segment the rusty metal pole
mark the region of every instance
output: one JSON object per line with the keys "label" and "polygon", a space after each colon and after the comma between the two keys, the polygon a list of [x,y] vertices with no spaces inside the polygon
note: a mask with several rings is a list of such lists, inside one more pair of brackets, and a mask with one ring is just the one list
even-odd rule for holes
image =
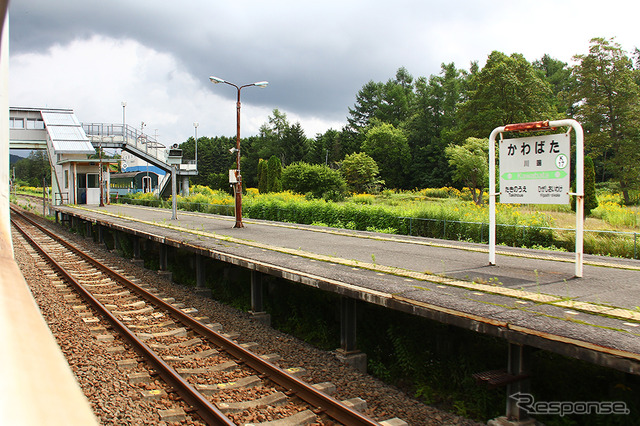
{"label": "rusty metal pole", "polygon": [[223,83],[235,87],[237,91],[237,120],[236,145],[235,149],[236,157],[236,169],[235,173],[236,181],[234,185],[235,205],[235,218],[236,220],[234,228],[240,228],[244,227],[242,220],[242,179],[240,171],[240,116],[241,106],[240,97],[241,89],[245,87],[255,86],[265,88],[268,84],[267,80],[240,86],[214,76],[210,76],[209,78],[212,83],[216,84]]}

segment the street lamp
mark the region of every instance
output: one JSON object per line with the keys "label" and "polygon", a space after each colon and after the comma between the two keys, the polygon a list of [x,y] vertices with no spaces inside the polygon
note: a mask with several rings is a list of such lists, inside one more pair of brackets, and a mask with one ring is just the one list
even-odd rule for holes
{"label": "street lamp", "polygon": [[208,77],[213,84],[224,83],[237,88],[237,129],[235,153],[236,155],[236,182],[234,186],[235,198],[235,216],[236,222],[234,226],[236,228],[240,228],[244,227],[242,220],[242,181],[240,171],[240,111],[241,109],[240,94],[242,88],[253,86],[264,88],[268,85],[268,81],[262,81],[254,83],[238,86],[232,83],[217,77],[212,76]]}
{"label": "street lamp", "polygon": [[125,143],[126,132],[125,128],[126,128],[125,114],[125,110],[127,103],[123,101],[121,104],[123,108],[123,127],[122,131],[123,139],[123,143]]}
{"label": "street lamp", "polygon": [[102,152],[102,135],[100,135],[99,148],[99,174],[100,172],[99,179],[100,190],[99,197],[100,195],[99,207],[104,207],[104,203],[103,200],[104,196],[103,181],[103,173]]}
{"label": "street lamp", "polygon": [[197,129],[199,125],[199,123],[198,122],[194,122],[193,125],[194,125],[195,133],[195,161],[196,171],[197,169],[197,160],[198,154],[197,145],[198,147]]}

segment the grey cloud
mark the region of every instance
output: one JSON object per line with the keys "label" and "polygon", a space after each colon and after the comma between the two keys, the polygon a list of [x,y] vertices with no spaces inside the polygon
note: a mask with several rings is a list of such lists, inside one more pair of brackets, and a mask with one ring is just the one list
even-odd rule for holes
{"label": "grey cloud", "polygon": [[202,78],[205,90],[215,90],[225,97],[233,98],[235,94],[231,88],[209,87],[208,76],[212,74],[240,84],[267,79],[270,83],[269,96],[247,93],[243,98],[259,105],[294,110],[299,114],[320,116],[332,120],[342,120],[354,101],[356,92],[370,79],[386,79],[392,76],[396,68],[409,65],[390,54],[394,45],[412,43],[401,33],[410,27],[410,19],[394,24],[387,14],[399,13],[383,4],[354,1],[338,7],[339,3],[325,2],[252,1],[248,2],[190,1],[171,3],[144,0],[128,1],[76,1],[54,2],[43,0],[24,0],[11,3],[10,14],[11,25],[10,40],[12,53],[42,51],[55,44],[66,44],[77,38],[87,38],[95,34],[118,38],[131,38],[158,51],[167,52],[177,57],[196,78]]}
{"label": "grey cloud", "polygon": [[[617,36],[612,31],[592,33],[597,30],[589,22],[605,23],[614,21],[599,19],[599,9],[592,0],[569,0],[561,5],[551,0],[538,0],[536,11],[553,10],[553,17],[532,14],[529,3],[504,0],[479,1],[475,0],[397,0],[393,2],[378,0],[269,0],[184,0],[178,3],[153,0],[15,0],[10,5],[10,50],[12,54],[46,50],[51,46],[97,35],[123,39],[133,39],[146,46],[175,56],[194,77],[202,80],[202,90],[213,91],[230,99],[236,96],[230,87],[213,87],[208,80],[210,74],[241,84],[262,80],[271,82],[267,94],[252,90],[243,95],[243,101],[333,121],[345,119],[348,107],[353,105],[357,91],[369,80],[387,81],[401,65],[416,77],[438,74],[441,63],[454,61],[458,67],[467,67],[471,61],[483,61],[491,50],[526,53],[528,60],[534,60],[546,53],[565,61],[584,47],[592,36]],[[621,12],[628,8],[623,0],[610,0],[608,10],[627,21],[635,15]],[[549,20],[554,31],[540,31],[540,19]],[[613,28],[632,32],[635,25],[624,25],[615,20]],[[584,22],[579,26],[561,20],[561,16],[571,16],[574,22]],[[570,45],[569,54],[555,54]]]}

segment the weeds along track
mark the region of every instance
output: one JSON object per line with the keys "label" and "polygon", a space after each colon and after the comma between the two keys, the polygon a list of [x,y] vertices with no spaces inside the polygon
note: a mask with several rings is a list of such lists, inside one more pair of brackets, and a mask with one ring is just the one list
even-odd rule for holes
{"label": "weeds along track", "polygon": [[282,422],[269,424],[379,425],[349,406],[352,402],[341,403],[325,393],[331,384],[310,385],[296,377],[302,371],[296,368],[282,369],[274,363],[285,364],[276,354],[259,356],[252,352],[250,344],[239,345],[233,341],[233,336],[221,334],[221,325],[211,323],[208,318],[200,317],[195,309],[184,308],[170,298],[162,298],[153,288],[137,286],[135,279],[123,275],[121,270],[111,269],[89,253],[83,252],[17,210],[12,209],[12,223],[46,262],[58,282],[56,286],[98,340],[113,344],[115,357],[120,366],[129,370],[129,383],[139,387],[144,398],[162,401],[158,414],[162,421],[183,421],[188,417],[211,425],[256,424],[269,421]]}

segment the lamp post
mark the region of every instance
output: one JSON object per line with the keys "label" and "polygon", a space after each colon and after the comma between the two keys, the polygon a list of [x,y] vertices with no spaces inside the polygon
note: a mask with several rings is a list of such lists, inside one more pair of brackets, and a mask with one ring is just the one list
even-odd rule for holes
{"label": "lamp post", "polygon": [[213,84],[224,83],[234,87],[237,89],[237,120],[236,148],[230,151],[236,153],[236,169],[235,173],[236,181],[234,185],[235,199],[235,223],[234,228],[240,228],[244,227],[242,220],[242,181],[240,171],[240,112],[241,108],[240,95],[242,88],[253,86],[264,88],[268,85],[268,81],[262,81],[254,83],[238,86],[232,83],[217,77],[212,76],[208,77]]}
{"label": "lamp post", "polygon": [[126,127],[125,114],[125,110],[127,103],[123,101],[121,104],[123,108],[123,130],[122,128],[123,143],[125,143],[126,133]]}
{"label": "lamp post", "polygon": [[194,122],[193,125],[194,125],[195,133],[195,163],[196,169],[197,171],[197,166],[198,152],[197,148],[198,146],[197,129],[199,125],[199,123],[198,122]]}
{"label": "lamp post", "polygon": [[103,181],[103,173],[102,152],[102,135],[100,136],[99,151],[99,174],[100,172],[99,178],[100,192],[99,197],[100,195],[99,207],[104,207],[104,203],[103,200],[104,196]]}

